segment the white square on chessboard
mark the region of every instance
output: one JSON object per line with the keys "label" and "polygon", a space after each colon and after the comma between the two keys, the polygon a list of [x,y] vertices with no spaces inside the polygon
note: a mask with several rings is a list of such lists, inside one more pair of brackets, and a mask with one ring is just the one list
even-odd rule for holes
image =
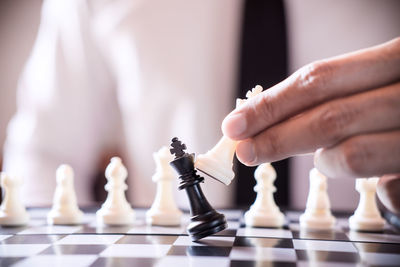
{"label": "white square on chessboard", "polygon": [[360,252],[360,256],[363,262],[364,262],[369,265],[382,266],[399,266],[400,264],[400,254],[377,253],[362,252]]}
{"label": "white square on chessboard", "polygon": [[128,234],[173,234],[178,235],[186,233],[186,229],[183,227],[172,227],[152,226],[147,226],[143,225],[141,226],[135,226],[131,228],[128,232]]}
{"label": "white square on chessboard", "polygon": [[304,261],[297,261],[296,263],[296,267],[308,267],[312,266],[323,267],[348,267],[363,266],[365,265],[353,263],[335,262],[330,262],[314,261],[310,261],[306,260]]}
{"label": "white square on chessboard", "polygon": [[292,262],[296,262],[297,259],[296,254],[294,249],[290,248],[282,248],[260,247],[233,247],[233,248],[230,254],[230,258],[236,260],[248,260],[255,261],[253,260],[270,261],[279,261]]}
{"label": "white square on chessboard", "polygon": [[32,227],[24,230],[16,234],[71,234],[76,232],[80,230],[82,226],[67,226],[55,225],[53,226],[46,226]]}
{"label": "white square on chessboard", "polygon": [[171,245],[155,244],[114,244],[105,249],[100,255],[102,257],[124,257],[145,258],[157,258],[165,256],[171,247]]}
{"label": "white square on chessboard", "polygon": [[174,245],[183,246],[215,246],[232,247],[234,242],[235,237],[215,236],[210,236],[202,239],[197,242],[193,242],[189,236],[179,236],[174,243]]}
{"label": "white square on chessboard", "polygon": [[238,229],[237,236],[256,237],[261,237],[282,238],[292,238],[293,236],[290,230],[280,229],[260,228],[256,228],[244,227],[246,228],[242,228]]}
{"label": "white square on chessboard", "polygon": [[50,244],[1,244],[0,247],[0,257],[26,257],[38,254],[50,246]]}
{"label": "white square on chessboard", "polygon": [[225,257],[211,257],[203,256],[199,257],[195,256],[167,256],[163,258],[154,266],[159,267],[188,267],[186,266],[195,267],[214,266],[223,267],[227,267],[231,264],[229,258]]}
{"label": "white square on chessboard", "polygon": [[32,257],[28,258],[17,263],[14,267],[20,267],[43,266],[48,266],[67,267],[71,267],[71,266],[75,267],[88,266],[94,262],[97,258],[97,255],[39,255]]}
{"label": "white square on chessboard", "polygon": [[357,252],[357,250],[351,242],[336,241],[332,241],[310,240],[301,240],[293,239],[292,241],[295,249],[302,250],[309,250],[326,251],[347,252]]}
{"label": "white square on chessboard", "polygon": [[121,238],[124,236],[122,235],[105,235],[87,234],[79,235],[81,234],[77,234],[75,235],[69,235],[55,242],[55,244],[61,244],[65,245],[67,244],[76,245],[80,244],[95,245],[104,245],[113,244]]}

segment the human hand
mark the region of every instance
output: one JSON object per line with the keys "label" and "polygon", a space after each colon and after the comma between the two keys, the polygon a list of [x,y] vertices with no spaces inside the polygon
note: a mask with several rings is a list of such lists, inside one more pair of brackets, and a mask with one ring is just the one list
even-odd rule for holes
{"label": "human hand", "polygon": [[389,42],[378,46],[333,58],[316,62],[302,68],[280,83],[247,101],[228,115],[222,125],[222,130],[227,137],[238,141],[236,152],[238,159],[246,165],[252,165],[279,160],[297,154],[315,152],[315,165],[321,172],[330,177],[344,176],[369,177],[400,172],[400,37]]}
{"label": "human hand", "polygon": [[385,175],[380,178],[378,182],[377,189],[377,194],[380,200],[387,209],[394,213],[400,214],[400,174],[394,174],[392,175]]}

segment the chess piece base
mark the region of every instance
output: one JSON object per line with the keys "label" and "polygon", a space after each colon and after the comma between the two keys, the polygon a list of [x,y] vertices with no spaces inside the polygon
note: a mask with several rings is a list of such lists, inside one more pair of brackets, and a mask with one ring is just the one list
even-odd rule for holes
{"label": "chess piece base", "polygon": [[192,222],[188,225],[187,230],[193,241],[196,241],[203,238],[221,231],[227,228],[227,223],[224,215],[219,213],[213,210],[208,213],[192,217],[191,220]]}
{"label": "chess piece base", "polygon": [[361,218],[358,216],[352,215],[349,219],[349,228],[354,231],[382,231],[384,227],[385,223],[385,220],[380,217],[374,218]]}
{"label": "chess piece base", "polygon": [[257,214],[251,210],[249,210],[244,214],[245,222],[246,226],[259,227],[282,227],[284,223],[284,216],[281,212],[275,213],[259,213]]}
{"label": "chess piece base", "polygon": [[107,212],[107,213],[100,210],[96,213],[97,224],[100,225],[108,225],[113,226],[113,225],[117,226],[124,225],[128,225],[133,224],[135,218],[135,214],[133,210],[128,211],[130,212],[126,212],[115,214],[117,213]]}
{"label": "chess piece base", "polygon": [[169,211],[165,212],[155,211],[151,209],[146,213],[146,223],[151,225],[166,226],[177,226],[181,224],[181,220],[182,214],[183,213],[178,210],[174,212]]}
{"label": "chess piece base", "polygon": [[29,216],[26,212],[22,214],[8,214],[3,211],[0,211],[0,225],[5,226],[22,226],[27,224],[29,220]]}
{"label": "chess piece base", "polygon": [[211,157],[206,154],[204,155],[199,155],[196,160],[195,165],[196,168],[207,175],[225,184],[225,185],[229,185],[230,184],[232,179],[234,178],[235,174],[232,169],[232,166],[230,169],[224,168],[224,163],[218,161]]}
{"label": "chess piece base", "polygon": [[311,230],[332,230],[334,227],[336,220],[331,214],[315,215],[302,214],[299,219],[301,228]]}
{"label": "chess piece base", "polygon": [[81,224],[82,222],[83,215],[82,211],[79,210],[66,212],[62,212],[55,210],[54,212],[53,210],[48,213],[47,218],[47,223],[51,225],[74,225]]}

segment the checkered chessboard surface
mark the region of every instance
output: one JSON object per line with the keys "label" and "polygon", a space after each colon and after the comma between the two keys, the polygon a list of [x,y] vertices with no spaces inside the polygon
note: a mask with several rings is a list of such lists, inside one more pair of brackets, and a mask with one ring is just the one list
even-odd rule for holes
{"label": "checkered chessboard surface", "polygon": [[[32,220],[28,226],[17,228],[0,228],[0,266],[66,266],[70,267],[89,266],[225,266],[347,266],[400,266],[400,233],[388,225],[382,233],[372,233],[350,232],[347,226],[347,218],[338,218],[338,227],[333,232],[305,232],[299,228],[298,219],[300,213],[286,212],[288,221],[283,229],[261,228],[247,228],[242,224],[243,212],[236,210],[220,210],[227,216],[229,228],[215,235],[194,243],[186,233],[184,224],[180,227],[158,227],[146,226],[144,222],[145,210],[136,210],[137,216],[136,223],[129,227],[112,227],[102,228],[96,227],[94,212],[88,212],[85,216],[85,224],[77,226],[47,226],[45,220],[46,210],[30,210]],[[190,216],[186,213],[184,221],[188,222]]]}

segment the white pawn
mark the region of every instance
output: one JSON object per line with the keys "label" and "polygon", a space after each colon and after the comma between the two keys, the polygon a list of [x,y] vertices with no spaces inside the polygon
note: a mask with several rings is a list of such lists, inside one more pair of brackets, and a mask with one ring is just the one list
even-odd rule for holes
{"label": "white pawn", "polygon": [[257,182],[257,184],[254,188],[254,191],[257,192],[257,196],[255,202],[245,214],[245,223],[247,226],[264,227],[281,227],[284,223],[284,216],[275,203],[273,196],[273,194],[276,190],[276,188],[273,184],[277,176],[274,167],[269,163],[264,163],[259,166],[256,170],[254,175]]}
{"label": "white pawn", "polygon": [[[237,141],[232,140],[224,136],[223,136],[215,146],[205,154],[198,155],[195,163],[195,167],[199,170],[211,177],[218,180],[226,185],[230,184],[235,175],[233,171],[233,159],[236,148]],[[246,95],[247,99],[251,98],[260,93],[263,89],[259,84],[256,87],[248,91]],[[237,107],[246,101],[246,99],[237,99],[236,106]]]}
{"label": "white pawn", "polygon": [[1,186],[3,189],[4,197],[0,207],[0,225],[7,226],[21,226],[27,224],[29,220],[29,215],[26,210],[21,200],[20,189],[22,184],[22,180],[17,176],[10,177],[5,173],[1,173],[0,176],[1,182]]}
{"label": "white pawn", "polygon": [[306,205],[306,209],[304,213],[300,216],[300,224],[301,228],[313,230],[329,230],[333,229],[336,221],[335,217],[331,214],[330,207],[330,203],[329,198],[327,192],[327,178],[314,167],[310,172],[310,186],[309,193]]}
{"label": "white pawn", "polygon": [[125,183],[127,176],[127,171],[119,157],[113,157],[110,162],[106,169],[105,174],[107,180],[107,184],[105,185],[105,189],[108,193],[107,198],[100,209],[96,212],[97,224],[101,226],[102,225],[128,225],[134,222],[135,215],[134,211],[126,199],[125,194],[126,189],[127,191],[127,186]]}
{"label": "white pawn", "polygon": [[181,222],[182,213],[177,207],[175,202],[173,198],[172,189],[172,182],[175,177],[172,167],[168,163],[173,160],[173,156],[170,153],[168,148],[164,146],[157,153],[153,153],[153,157],[156,163],[156,171],[152,178],[153,181],[157,183],[157,190],[155,199],[152,206],[146,213],[146,221],[148,224],[155,225],[168,226],[179,225]]}
{"label": "white pawn", "polygon": [[385,224],[385,220],[381,216],[377,207],[375,196],[376,192],[377,185],[379,178],[375,177],[373,178],[362,178],[356,179],[355,186],[356,190],[360,193],[360,200],[357,208],[354,213],[349,219],[349,226],[351,230],[370,231],[378,231],[383,230]]}
{"label": "white pawn", "polygon": [[65,224],[63,225],[72,224],[78,224],[82,223],[83,213],[78,207],[76,194],[74,188],[74,173],[72,168],[68,165],[64,164],[64,165],[59,166],[56,172],[56,180],[57,184],[53,200],[53,205],[51,210],[47,215],[47,221],[49,225],[56,224]]}

